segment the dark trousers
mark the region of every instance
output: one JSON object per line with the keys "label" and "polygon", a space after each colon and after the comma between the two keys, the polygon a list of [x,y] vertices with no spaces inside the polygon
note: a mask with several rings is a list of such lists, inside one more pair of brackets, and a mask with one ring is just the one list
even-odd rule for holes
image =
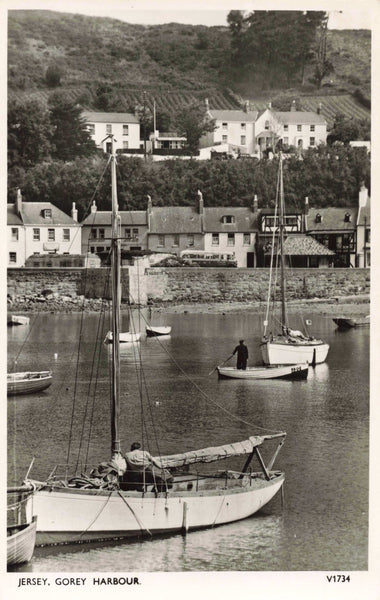
{"label": "dark trousers", "polygon": [[237,369],[244,370],[246,370],[247,364],[247,359],[245,358],[239,358],[238,356],[237,363]]}

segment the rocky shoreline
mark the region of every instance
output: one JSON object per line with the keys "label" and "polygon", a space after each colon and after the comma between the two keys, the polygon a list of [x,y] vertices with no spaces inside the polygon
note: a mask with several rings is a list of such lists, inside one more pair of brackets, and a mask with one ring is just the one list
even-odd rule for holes
{"label": "rocky shoreline", "polygon": [[[42,312],[57,313],[92,312],[98,312],[105,309],[109,301],[101,299],[88,299],[83,296],[66,296],[55,293],[48,295],[36,295],[8,298],[7,305],[8,313],[38,313]],[[288,312],[308,312],[318,314],[324,314],[337,316],[346,315],[366,316],[369,312],[370,298],[369,294],[352,296],[327,298],[301,299],[289,301],[287,305]],[[243,312],[262,313],[265,309],[265,302],[222,302],[220,303],[158,303],[152,304],[147,307],[156,312],[177,313],[220,313]],[[126,312],[129,308],[127,304],[122,304],[121,310]]]}

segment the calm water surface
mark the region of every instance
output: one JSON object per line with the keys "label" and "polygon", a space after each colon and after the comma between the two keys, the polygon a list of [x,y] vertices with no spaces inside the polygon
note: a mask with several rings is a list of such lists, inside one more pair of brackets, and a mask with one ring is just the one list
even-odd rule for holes
{"label": "calm water surface", "polygon": [[[228,357],[241,337],[245,338],[250,354],[250,365],[261,362],[259,346],[262,318],[251,314],[152,314],[156,325],[172,325],[172,335],[164,339],[142,339],[140,343],[122,349],[121,364],[122,387],[120,429],[123,449],[127,449],[131,442],[143,438],[138,376],[147,387],[143,407],[151,440],[158,436],[160,453],[171,453],[241,440],[258,431],[254,426],[287,431],[287,438],[275,465],[286,472],[283,507],[280,494],[251,519],[200,532],[108,546],[37,549],[31,563],[20,570],[42,572],[68,572],[199,571],[280,571],[367,570],[368,482],[369,328],[338,332],[331,318],[311,315],[313,335],[321,337],[331,345],[327,362],[310,369],[307,381],[249,381],[219,380],[211,370]],[[25,370],[53,369],[54,385],[38,395],[17,397],[8,399],[8,485],[18,484],[24,478],[32,457],[37,456],[31,473],[35,477],[46,477],[56,463],[75,462],[78,453],[95,465],[109,457],[109,348],[96,342],[98,331],[102,340],[109,327],[98,315],[60,315],[47,314],[31,318],[31,326],[8,328],[8,369]],[[134,327],[145,330],[146,313],[139,319],[135,314]],[[78,359],[78,337],[82,338],[82,353]],[[91,382],[91,373],[97,374],[96,391]],[[123,330],[128,330],[128,318],[123,314]],[[91,440],[89,425],[83,426],[83,416],[91,422]],[[151,444],[151,451],[157,454],[157,446]],[[68,458],[68,441],[72,449]]]}

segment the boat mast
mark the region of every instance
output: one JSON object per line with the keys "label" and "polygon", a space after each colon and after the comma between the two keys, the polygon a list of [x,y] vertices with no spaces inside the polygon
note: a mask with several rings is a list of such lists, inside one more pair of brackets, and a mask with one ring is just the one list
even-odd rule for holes
{"label": "boat mast", "polygon": [[282,153],[280,152],[279,158],[280,180],[280,248],[280,265],[281,287],[281,314],[282,326],[287,327],[286,308],[285,299],[286,293],[285,270],[283,245],[284,247],[284,230],[285,226],[284,219],[284,192],[283,188]]}
{"label": "boat mast", "polygon": [[121,249],[120,234],[120,219],[118,211],[117,186],[116,177],[116,158],[113,135],[110,135],[112,148],[111,159],[112,208],[112,230],[111,253],[112,289],[112,375],[111,402],[111,456],[114,457],[120,454],[121,450],[118,428],[120,387],[120,358],[119,353],[120,319],[121,288],[120,277]]}

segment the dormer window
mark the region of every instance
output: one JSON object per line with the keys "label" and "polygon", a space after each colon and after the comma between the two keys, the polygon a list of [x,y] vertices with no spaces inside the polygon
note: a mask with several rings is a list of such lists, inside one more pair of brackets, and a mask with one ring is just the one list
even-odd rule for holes
{"label": "dormer window", "polygon": [[222,218],[222,223],[235,223],[235,217],[232,215],[224,215]]}
{"label": "dormer window", "polygon": [[44,209],[43,208],[42,213],[43,218],[52,218],[52,210],[50,209]]}
{"label": "dormer window", "polygon": [[351,213],[347,212],[345,213],[344,222],[351,222]]}
{"label": "dormer window", "polygon": [[321,223],[322,221],[322,215],[319,213],[317,213],[315,217],[315,222],[317,223]]}

